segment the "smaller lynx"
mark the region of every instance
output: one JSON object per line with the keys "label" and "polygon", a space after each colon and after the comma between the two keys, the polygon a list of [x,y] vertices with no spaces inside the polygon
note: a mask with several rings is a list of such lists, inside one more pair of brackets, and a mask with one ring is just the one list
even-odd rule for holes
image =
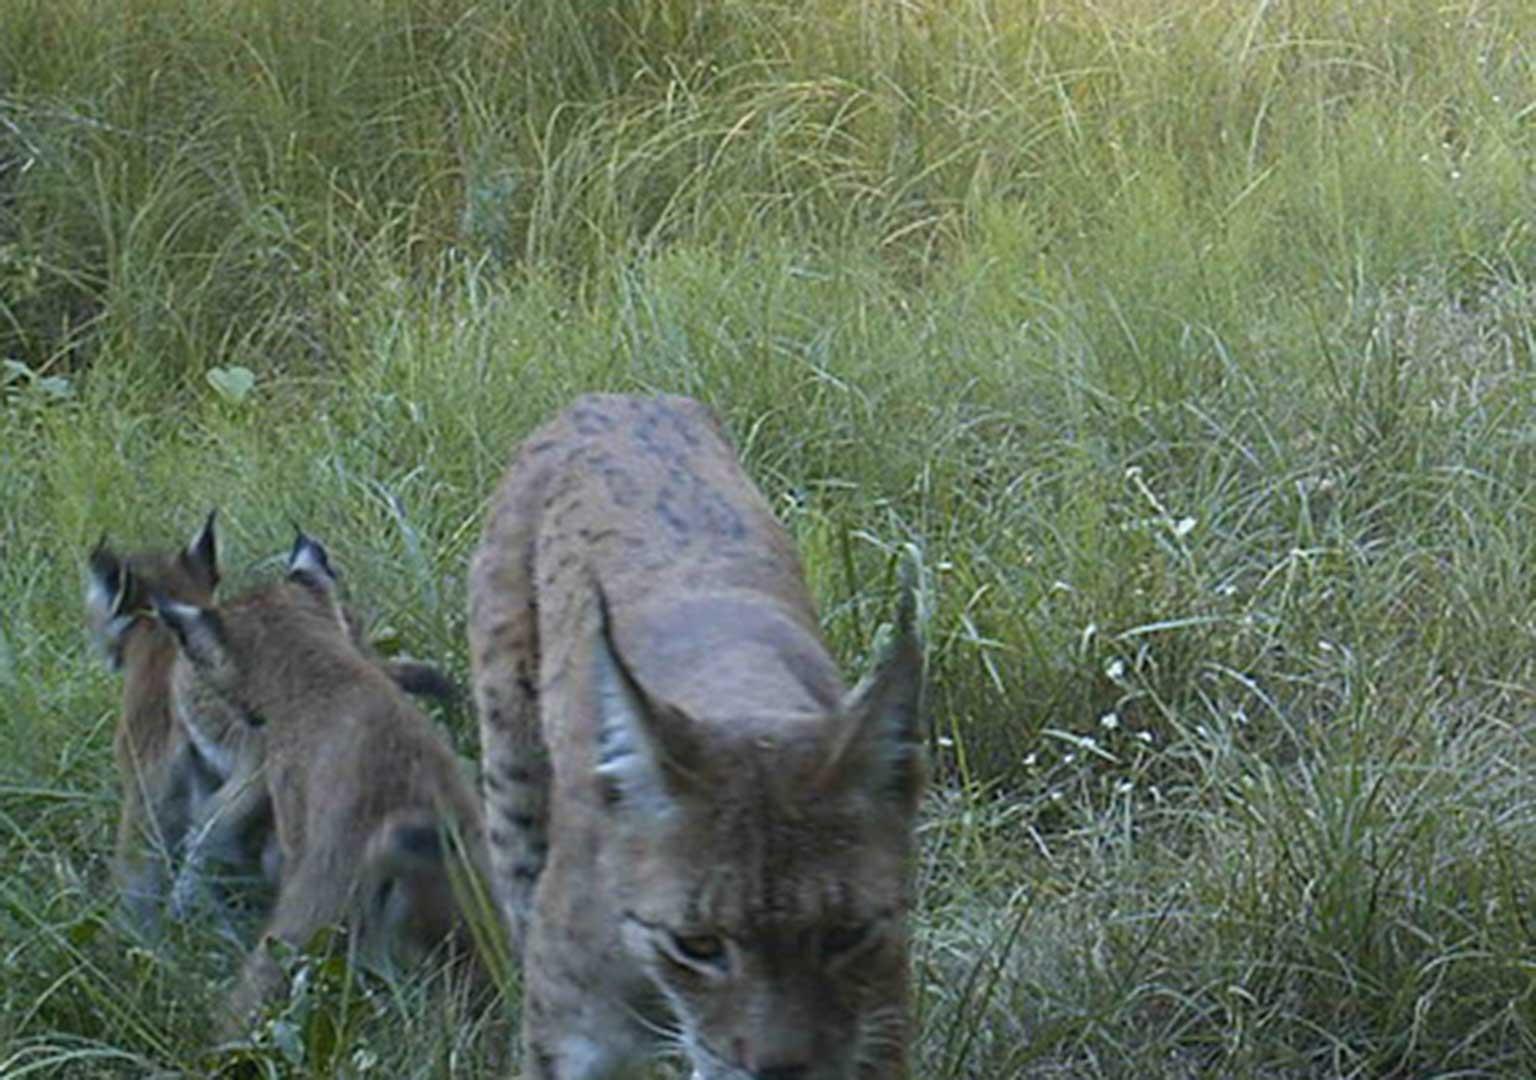
{"label": "smaller lynx", "polygon": [[[114,742],[123,795],[113,865],[115,881],[131,922],[140,932],[154,930],[174,867],[186,851],[190,833],[207,827],[214,794],[229,781],[241,760],[260,763],[261,736],[221,712],[203,715],[190,702],[172,700],[171,673],[177,650],[175,637],[155,618],[151,596],[196,605],[211,605],[219,580],[215,512],[211,512],[184,549],[168,552],[149,551],[120,556],[103,541],[90,554],[85,598],[88,623],[111,668],[124,674],[122,705]],[[244,832],[226,829],[200,847],[203,860],[215,859],[241,875],[261,872],[270,883],[276,881],[276,849],[269,809],[264,805],[244,818]],[[366,649],[360,620],[349,609],[345,613],[353,640],[409,693],[441,699],[457,695],[456,687],[433,666],[411,661],[382,661]],[[179,879],[180,903],[173,903],[173,914],[185,917],[189,892]]]}
{"label": "smaller lynx", "polygon": [[[174,717],[170,697],[170,673],[176,654],[176,639],[155,619],[150,600],[151,592],[187,604],[210,604],[219,579],[212,512],[184,549],[172,553],[146,552],[120,557],[102,542],[90,555],[86,594],[87,618],[111,668],[124,672],[121,712],[113,742],[123,792],[113,862],[114,877],[131,922],[141,931],[153,929],[170,881],[170,868],[182,850],[189,829],[224,778],[203,756]],[[248,866],[259,862],[260,839],[254,853],[241,851]]]}
{"label": "smaller lynx", "polygon": [[906,1076],[908,944],[913,819],[925,779],[919,706],[922,664],[909,581],[894,635],[871,676],[848,690],[825,645],[794,547],[707,410],[686,398],[583,397],[523,443],[495,496],[470,575],[469,627],[495,885],[522,951],[524,1067],[530,1080],[617,1080],[665,1047],[685,1054],[696,1080],[899,1080]]}
{"label": "smaller lynx", "polygon": [[[179,652],[172,678],[177,701],[194,702],[199,712],[233,714],[261,732],[265,742],[260,769],[245,782],[222,787],[211,819],[234,831],[269,798],[282,857],[277,901],[265,934],[301,947],[323,926],[345,922],[365,962],[385,966],[419,957],[442,946],[468,947],[470,932],[456,897],[448,840],[457,837],[474,874],[485,862],[479,803],[451,748],[386,673],[359,650],[336,596],[336,581],[323,548],[300,534],[290,557],[285,581],[215,608],[160,599],[157,614],[176,636]],[[284,976],[263,943],[251,953],[231,1007],[231,1023],[242,1027],[259,1004],[280,989]],[[195,849],[187,860],[191,869],[200,857]]]}

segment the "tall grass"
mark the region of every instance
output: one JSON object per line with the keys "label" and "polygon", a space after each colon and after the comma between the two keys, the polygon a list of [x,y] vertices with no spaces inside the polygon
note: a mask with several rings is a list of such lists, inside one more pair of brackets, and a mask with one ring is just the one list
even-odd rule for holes
{"label": "tall grass", "polygon": [[[1531,976],[1534,560],[1533,13],[1510,2],[898,3],[630,0],[587,8],[553,0],[328,0],[324,3],[14,0],[0,7],[0,709],[1,1074],[139,1074],[152,1067],[207,1070],[202,1031],[239,950],[197,926],[143,949],[114,924],[103,883],[115,791],[109,748],[115,685],[82,640],[77,565],[103,529],[122,542],[174,541],[219,504],[235,581],[261,576],[295,519],[328,543],[381,642],[463,670],[463,570],[491,486],[518,438],[578,391],[599,388],[690,392],[716,406],[801,547],[834,646],[856,670],[889,608],[891,555],[910,542],[924,553],[938,788],[925,819],[918,936],[919,1076],[1525,1076],[1536,1070]],[[407,988],[318,1059],[271,1042],[228,1070],[502,1075],[486,1019]],[[456,713],[442,718],[470,754],[473,724]]]}

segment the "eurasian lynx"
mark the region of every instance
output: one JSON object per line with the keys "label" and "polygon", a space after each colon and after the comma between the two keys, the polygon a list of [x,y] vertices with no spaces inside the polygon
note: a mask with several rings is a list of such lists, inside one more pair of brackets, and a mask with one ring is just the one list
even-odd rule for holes
{"label": "eurasian lynx", "polygon": [[[212,603],[219,578],[214,511],[183,549],[118,555],[103,541],[90,553],[85,605],[91,629],[111,668],[123,672],[122,704],[114,742],[123,794],[113,864],[116,883],[133,924],[142,931],[154,929],[176,864],[183,859],[190,835],[209,828],[214,796],[239,768],[260,764],[261,736],[222,711],[202,712],[191,701],[174,699],[170,682],[177,640],[155,617],[151,596],[203,607]],[[275,849],[269,805],[264,802],[242,818],[243,830],[220,829],[216,840],[199,844],[202,859],[215,859],[238,874],[262,873],[271,882],[276,882]],[[409,693],[440,699],[455,697],[458,691],[442,673],[427,663],[379,658],[366,644],[362,622],[350,609],[343,609],[350,635],[359,648]],[[190,894],[182,876],[172,912],[185,917]]]}
{"label": "eurasian lynx", "polygon": [[[301,535],[290,557],[287,580],[215,608],[162,600],[156,604],[159,617],[176,635],[179,652],[172,678],[177,701],[196,701],[198,712],[232,714],[261,733],[264,745],[258,770],[221,788],[213,818],[237,833],[262,800],[269,801],[281,854],[278,897],[265,934],[301,947],[322,926],[345,922],[366,961],[378,964],[411,959],[445,944],[469,946],[469,932],[455,889],[449,838],[465,852],[464,868],[479,874],[484,861],[480,807],[456,756],[431,722],[414,707],[391,678],[359,650],[335,594],[336,581],[321,546]],[[251,953],[231,1011],[236,1027],[283,983],[281,970],[263,944]]]}
{"label": "eurasian lynx", "polygon": [[[92,632],[112,668],[123,672],[122,702],[114,743],[122,794],[113,864],[114,879],[131,921],[142,931],[153,928],[190,826],[222,780],[174,718],[170,697],[170,671],[176,655],[175,638],[156,621],[149,599],[152,592],[183,603],[210,604],[218,581],[213,513],[184,549],[172,553],[146,552],[119,557],[102,541],[90,555],[85,606]],[[256,856],[247,855],[246,862],[259,860],[259,837]]]}
{"label": "eurasian lynx", "polygon": [[494,881],[524,958],[524,1069],[534,1080],[595,1080],[623,1076],[669,1043],[686,1057],[697,1080],[894,1080],[906,1076],[908,939],[913,820],[925,776],[919,708],[922,663],[908,582],[894,636],[872,675],[849,692],[823,642],[794,547],[706,409],[689,399],[589,395],[526,440],[498,490],[470,573],[469,628]]}

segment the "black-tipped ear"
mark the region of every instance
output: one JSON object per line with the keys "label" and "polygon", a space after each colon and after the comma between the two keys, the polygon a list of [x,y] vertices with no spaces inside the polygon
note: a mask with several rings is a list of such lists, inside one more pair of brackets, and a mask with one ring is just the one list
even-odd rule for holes
{"label": "black-tipped ear", "polygon": [[89,556],[87,604],[93,613],[105,619],[121,614],[132,580],[131,573],[121,559],[107,547],[106,538],[104,534]]}
{"label": "black-tipped ear", "polygon": [[123,638],[139,613],[133,610],[132,596],[137,586],[130,569],[108,546],[104,534],[89,556],[85,597],[88,620],[97,644],[112,670],[118,670],[122,664]]}
{"label": "black-tipped ear", "polygon": [[309,537],[300,530],[296,530],[296,537],[288,559],[287,572],[291,579],[311,589],[328,595],[334,592],[339,577],[331,566],[326,550],[319,542]]}
{"label": "black-tipped ear", "polygon": [[596,773],[606,801],[629,813],[638,813],[652,819],[667,816],[698,781],[694,771],[699,755],[690,719],[675,708],[651,701],[634,677],[615,646],[607,601],[600,587],[593,583],[597,610],[591,641],[593,671],[600,730]]}
{"label": "black-tipped ear", "polygon": [[199,668],[212,668],[221,665],[228,657],[226,637],[222,620],[216,611],[171,600],[157,593],[151,599],[156,615],[162,623],[173,631],[183,653]]}
{"label": "black-tipped ear", "polygon": [[179,557],[183,568],[212,594],[220,579],[217,562],[216,522],[217,508],[212,508],[199,531],[191,538]]}
{"label": "black-tipped ear", "polygon": [[906,810],[914,812],[926,781],[923,722],[921,713],[923,690],[923,654],[916,626],[917,592],[917,568],[904,561],[902,565],[902,590],[894,627],[882,635],[875,667],[845,698],[842,709],[846,731],[828,763],[828,778],[835,784],[860,786],[893,798]]}

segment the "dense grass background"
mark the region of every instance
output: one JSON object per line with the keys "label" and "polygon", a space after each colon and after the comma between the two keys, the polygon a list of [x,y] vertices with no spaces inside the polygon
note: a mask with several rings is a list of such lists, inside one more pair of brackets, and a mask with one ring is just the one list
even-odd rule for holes
{"label": "dense grass background", "polygon": [[[490,488],[520,436],[581,389],[679,390],[714,404],[802,546],[833,644],[856,670],[891,599],[891,553],[911,543],[924,554],[939,783],[925,820],[918,944],[921,1077],[1400,1077],[1536,1075],[1536,750],[1530,728],[1536,657],[1536,230],[1536,9],[1515,0],[1207,0],[1145,5],[1124,0],[614,0],[316,0],[7,0],[0,10],[0,1074],[89,1076],[200,1068],[207,1021],[239,948],[196,926],[145,950],[113,924],[104,868],[116,803],[109,741],[117,684],[85,647],[78,570],[103,529],[122,543],[177,542],[216,504],[236,579],[259,575],[299,521],[329,544],[382,643],[464,670],[462,574]],[[286,1012],[297,1031],[224,1063],[236,1075],[504,1076],[496,1023],[411,989],[342,1017],[305,998]],[[461,746],[474,752],[470,717],[447,715]]]}

